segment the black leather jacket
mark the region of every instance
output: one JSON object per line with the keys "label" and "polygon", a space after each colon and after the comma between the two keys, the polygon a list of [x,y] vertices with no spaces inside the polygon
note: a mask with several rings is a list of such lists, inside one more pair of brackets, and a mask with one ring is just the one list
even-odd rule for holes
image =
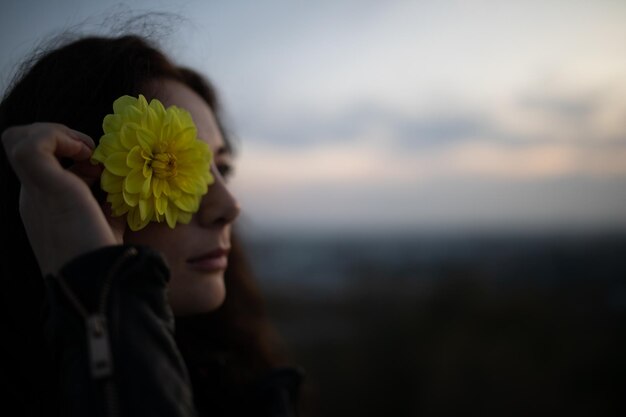
{"label": "black leather jacket", "polygon": [[[175,321],[166,299],[166,287],[169,277],[169,270],[159,254],[147,247],[131,245],[119,245],[105,248],[80,256],[64,266],[57,276],[46,277],[50,313],[46,324],[46,333],[58,367],[58,389],[61,416],[198,416],[195,400],[191,375],[174,339]],[[296,404],[299,386],[303,375],[301,370],[296,368],[275,369],[251,387],[249,405],[250,415],[292,417],[297,415]]]}

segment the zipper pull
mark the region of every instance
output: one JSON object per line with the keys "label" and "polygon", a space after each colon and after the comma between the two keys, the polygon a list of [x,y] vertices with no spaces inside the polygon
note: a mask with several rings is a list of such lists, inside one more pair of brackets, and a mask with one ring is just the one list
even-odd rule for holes
{"label": "zipper pull", "polygon": [[91,374],[94,379],[103,378],[112,375],[112,363],[109,342],[109,337],[107,331],[106,319],[103,315],[97,314],[87,316],[86,324],[88,343],[90,355]]}

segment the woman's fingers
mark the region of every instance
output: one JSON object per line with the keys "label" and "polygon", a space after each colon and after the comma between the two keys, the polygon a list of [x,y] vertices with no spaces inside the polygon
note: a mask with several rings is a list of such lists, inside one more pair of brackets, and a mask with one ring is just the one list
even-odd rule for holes
{"label": "woman's fingers", "polygon": [[88,160],[82,160],[74,163],[68,170],[72,172],[84,181],[90,187],[99,181],[103,170],[104,169],[102,165],[94,165]]}
{"label": "woman's fingers", "polygon": [[22,160],[34,151],[39,152],[43,152],[55,155],[59,157],[69,157],[77,160],[81,160],[89,157],[95,146],[94,142],[89,136],[60,124],[52,123],[34,123],[30,125],[14,126],[9,128],[4,131],[2,135],[2,140],[8,155],[15,160]]}
{"label": "woman's fingers", "polygon": [[[55,272],[67,261],[82,253],[99,247],[121,243],[119,227],[113,228],[104,214],[90,187],[99,177],[103,167],[91,165],[89,161],[94,144],[88,136],[59,124],[47,123],[36,123],[31,125],[19,126],[7,129],[2,135],[2,143],[6,151],[6,155],[21,183],[19,209],[26,232],[42,272]],[[59,159],[70,159],[73,163],[70,169],[65,169]]]}
{"label": "woman's fingers", "polygon": [[67,186],[66,181],[70,180],[59,162],[59,158],[67,158],[77,161],[87,161],[92,153],[93,141],[88,136],[59,124],[47,123],[36,123],[31,125],[11,127],[2,133],[2,141],[9,159],[22,184],[27,186],[46,187],[57,189],[61,186]]}
{"label": "woman's fingers", "polygon": [[82,142],[90,149],[93,150],[95,147],[95,143],[92,138],[85,134],[79,131],[74,130],[64,125],[58,124],[57,123],[57,127],[63,130],[72,138]]}

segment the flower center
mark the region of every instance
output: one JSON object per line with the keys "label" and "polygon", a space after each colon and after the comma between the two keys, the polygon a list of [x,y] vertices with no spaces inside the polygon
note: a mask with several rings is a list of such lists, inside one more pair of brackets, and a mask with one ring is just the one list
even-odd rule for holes
{"label": "flower center", "polygon": [[176,176],[177,172],[176,169],[176,155],[169,153],[157,153],[154,158],[151,162],[151,166],[156,177],[162,179],[170,178]]}

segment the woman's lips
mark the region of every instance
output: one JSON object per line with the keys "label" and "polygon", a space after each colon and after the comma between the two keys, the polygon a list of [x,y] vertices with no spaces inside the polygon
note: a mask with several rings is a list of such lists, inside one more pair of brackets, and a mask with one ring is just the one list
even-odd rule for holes
{"label": "woman's lips", "polygon": [[225,270],[228,264],[228,249],[218,249],[213,251],[188,259],[187,263],[193,268],[202,271],[207,272],[211,272],[219,270]]}

